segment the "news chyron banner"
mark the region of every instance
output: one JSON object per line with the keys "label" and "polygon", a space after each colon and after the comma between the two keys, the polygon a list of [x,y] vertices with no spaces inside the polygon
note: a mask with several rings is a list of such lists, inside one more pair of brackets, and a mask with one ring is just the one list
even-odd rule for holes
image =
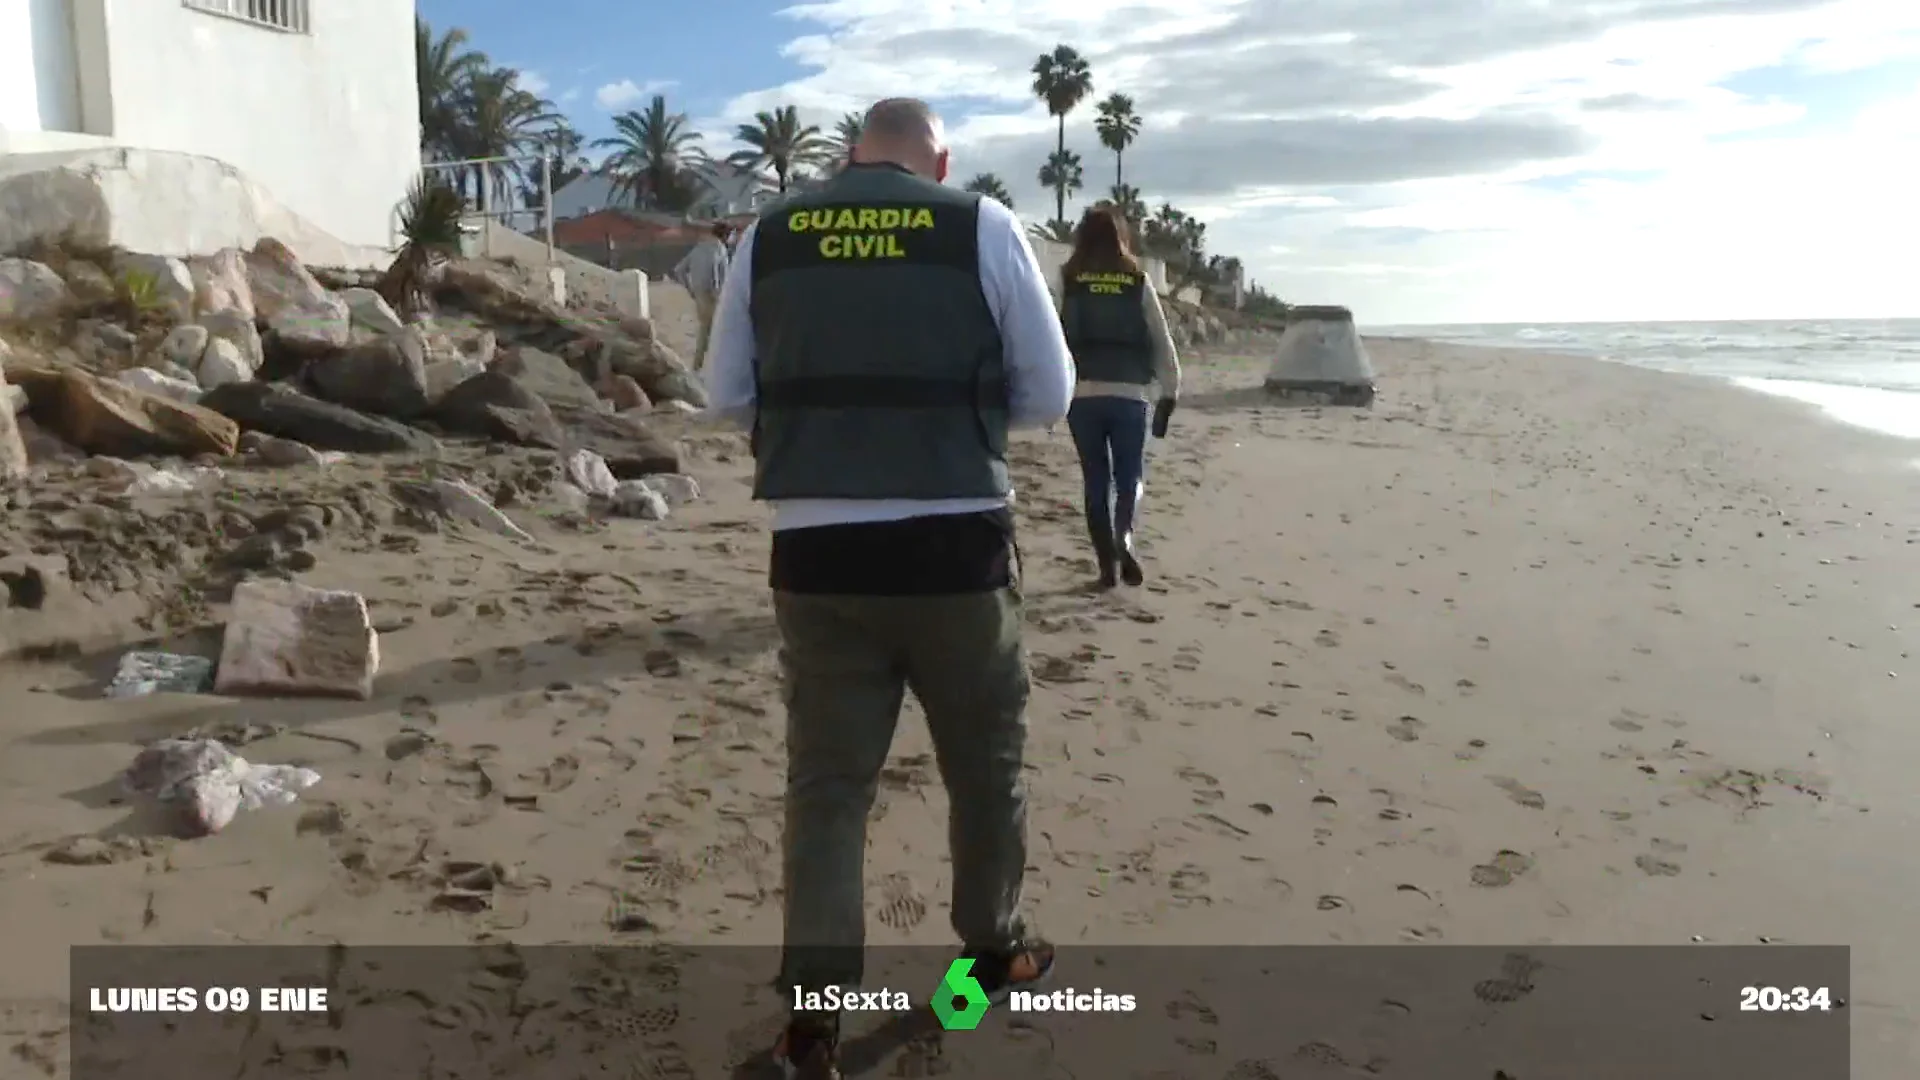
{"label": "news chyron banner", "polygon": [[1355,1077],[1456,1080],[1631,1077],[1635,1080],[1849,1080],[1849,955],[1844,947],[1516,947],[1368,946],[1206,948],[1064,947],[1050,981],[1010,996],[989,996],[967,962],[946,951],[871,949],[860,985],[805,988],[776,985],[777,951],[751,947],[501,947],[83,947],[72,950],[71,1074],[74,1080],[273,1080],[333,1076],[365,1080],[589,1077],[746,1078],[779,1076],[767,1054],[792,1008],[828,1009],[841,1014],[846,1076],[1097,1077],[1106,1080]]}

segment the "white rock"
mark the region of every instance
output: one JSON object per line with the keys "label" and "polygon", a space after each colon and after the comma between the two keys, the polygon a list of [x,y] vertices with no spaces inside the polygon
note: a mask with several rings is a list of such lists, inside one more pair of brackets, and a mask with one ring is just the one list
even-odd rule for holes
{"label": "white rock", "polygon": [[495,534],[530,541],[534,539],[498,509],[481,493],[462,481],[442,479],[435,479],[430,484],[440,499],[442,508],[451,516],[464,520]]}
{"label": "white rock", "polygon": [[484,372],[486,368],[484,363],[468,357],[459,357],[426,364],[425,370],[428,401],[437,402],[456,386]]}
{"label": "white rock", "polygon": [[26,411],[29,403],[28,395],[23,388],[4,383],[4,376],[0,374],[0,408],[9,414],[16,415]]}
{"label": "white rock", "polygon": [[55,317],[67,310],[76,301],[73,293],[57,273],[43,264],[20,258],[0,258],[0,322],[32,320]]}
{"label": "white rock", "polygon": [[661,494],[671,506],[678,506],[697,501],[700,496],[700,489],[696,479],[686,474],[671,473],[646,476],[641,482]]}
{"label": "white rock", "polygon": [[263,464],[274,466],[315,466],[327,464],[327,460],[320,451],[297,441],[263,434],[255,432],[243,436],[243,446]]}
{"label": "white rock", "polygon": [[590,508],[591,500],[587,493],[572,483],[562,481],[553,485],[549,495],[562,513],[586,514]]}
{"label": "white rock", "polygon": [[208,390],[227,384],[250,381],[254,373],[247,363],[239,347],[227,339],[214,338],[208,344],[200,360],[197,372],[199,385]]}
{"label": "white rock", "polygon": [[18,424],[17,413],[24,411],[26,396],[24,391],[7,383],[4,367],[0,367],[0,482],[24,477],[28,473],[31,460]]}
{"label": "white rock", "polygon": [[263,343],[252,316],[236,309],[226,309],[202,313],[198,323],[208,330],[211,338],[230,342],[236,347],[250,377],[259,370],[264,361]]}
{"label": "white rock", "polygon": [[255,302],[249,282],[245,254],[236,248],[226,248],[210,256],[189,260],[189,270],[194,284],[196,309],[201,312],[236,312],[250,324],[255,316]]}
{"label": "white rock", "polygon": [[176,378],[148,368],[131,368],[115,373],[115,381],[138,390],[187,404],[197,403],[202,394],[202,388],[192,382]]}
{"label": "white rock", "polygon": [[406,325],[394,312],[385,300],[374,289],[354,287],[343,290],[337,295],[348,307],[352,323],[385,335],[398,334]]}
{"label": "white rock", "polygon": [[195,300],[195,286],[190,272],[182,260],[161,256],[126,252],[115,259],[114,278],[124,290],[136,279],[149,283],[151,301],[176,321],[185,322],[192,318]]}
{"label": "white rock", "polygon": [[568,479],[575,485],[590,495],[611,498],[616,490],[617,482],[607,463],[601,455],[588,450],[577,450],[567,457],[565,468]]}
{"label": "white rock", "polygon": [[371,698],[379,663],[379,646],[365,599],[353,592],[318,589],[292,582],[269,579],[249,579],[235,588],[215,681],[217,694],[271,694]]}
{"label": "white rock", "polygon": [[668,516],[669,508],[666,500],[660,493],[639,480],[628,480],[617,483],[612,499],[614,512],[621,516],[649,520],[663,520]]}
{"label": "white rock", "polygon": [[687,401],[676,399],[668,399],[656,403],[653,408],[655,413],[690,415],[701,412],[700,408]]}
{"label": "white rock", "polygon": [[269,236],[261,240],[244,258],[248,282],[254,303],[254,313],[262,319],[272,320],[288,308],[299,309],[317,308],[337,299],[307,271],[287,246]]}
{"label": "white rock", "polygon": [[170,362],[188,368],[195,368],[207,348],[211,333],[204,327],[194,324],[184,324],[173,328],[167,335],[160,347],[161,354]]}
{"label": "white rock", "polygon": [[279,339],[297,347],[312,349],[343,349],[351,340],[351,326],[348,310],[345,303],[332,296],[307,305],[282,307],[266,320],[268,328]]}

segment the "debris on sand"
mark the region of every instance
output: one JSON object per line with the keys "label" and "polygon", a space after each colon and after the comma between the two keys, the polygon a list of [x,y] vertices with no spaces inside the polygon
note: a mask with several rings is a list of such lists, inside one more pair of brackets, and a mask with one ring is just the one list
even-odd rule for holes
{"label": "debris on sand", "polygon": [[190,837],[211,835],[226,827],[240,810],[290,804],[322,778],[313,770],[285,765],[259,765],[239,757],[219,741],[208,739],[163,739],[141,750],[121,777],[122,785],[129,793],[149,797],[180,810],[179,834]]}

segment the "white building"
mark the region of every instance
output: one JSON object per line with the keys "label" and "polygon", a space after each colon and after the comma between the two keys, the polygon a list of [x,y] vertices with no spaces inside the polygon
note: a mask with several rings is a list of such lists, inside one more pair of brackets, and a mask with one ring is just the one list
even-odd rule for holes
{"label": "white building", "polygon": [[[719,162],[711,175],[708,190],[688,215],[695,218],[723,218],[756,212],[778,196],[777,188],[760,174]],[[588,173],[560,188],[553,196],[553,215],[556,220],[570,219],[610,208],[633,209],[632,193],[616,189],[614,179],[597,173]]]}
{"label": "white building", "polygon": [[232,166],[286,209],[347,245],[391,247],[395,211],[420,168],[413,0],[0,0],[0,166],[30,164],[7,157],[112,148],[202,156]]}

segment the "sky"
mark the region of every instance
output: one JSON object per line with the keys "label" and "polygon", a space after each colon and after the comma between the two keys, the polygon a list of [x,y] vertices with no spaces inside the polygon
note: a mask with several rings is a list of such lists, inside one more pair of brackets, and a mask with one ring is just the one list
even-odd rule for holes
{"label": "sky", "polygon": [[1056,139],[1054,123],[1030,89],[1033,59],[1062,42],[1091,62],[1095,95],[1067,118],[1067,144],[1085,160],[1089,202],[1113,184],[1115,160],[1096,140],[1093,101],[1115,91],[1132,95],[1145,126],[1124,159],[1125,176],[1151,204],[1167,201],[1207,221],[1210,252],[1241,257],[1254,281],[1289,302],[1347,304],[1366,325],[1920,316],[1920,3],[1912,0],[1102,0],[712,0],[688,5],[613,0],[417,0],[431,26],[467,28],[473,44],[558,103],[590,139],[607,133],[611,116],[661,93],[723,152],[735,126],[759,110],[790,103],[821,127],[884,96],[926,97],[946,118],[956,183],[980,171],[1000,175],[1023,217],[1053,216],[1035,174]]}

